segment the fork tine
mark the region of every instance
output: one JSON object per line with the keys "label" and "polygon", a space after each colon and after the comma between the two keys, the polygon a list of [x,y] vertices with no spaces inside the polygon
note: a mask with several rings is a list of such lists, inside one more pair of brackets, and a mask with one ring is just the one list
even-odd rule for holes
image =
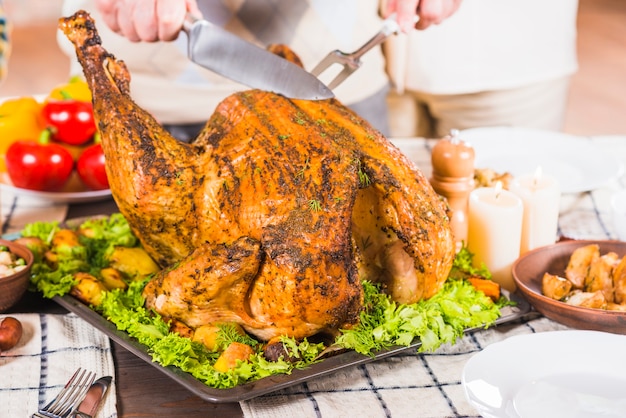
{"label": "fork tine", "polygon": [[[41,415],[52,418],[59,418],[66,417],[75,405],[82,401],[87,391],[95,379],[95,373],[78,368],[56,397],[44,407],[38,411]],[[41,416],[35,414],[32,416]]]}
{"label": "fork tine", "polygon": [[339,50],[335,50],[328,54],[311,72],[314,76],[318,77],[335,64],[341,67],[341,71],[334,76],[334,78],[326,85],[331,89],[333,89],[343,82],[345,79],[360,67],[360,59],[352,54],[347,54]]}
{"label": "fork tine", "polygon": [[68,401],[67,410],[63,413],[66,414],[72,412],[77,409],[80,403],[82,402],[91,386],[94,382],[96,376],[95,372],[90,372],[88,376],[85,379],[83,384],[75,394],[75,395],[71,401]]}
{"label": "fork tine", "polygon": [[355,66],[350,66],[346,64],[341,72],[335,76],[335,78],[328,84],[328,88],[332,90],[333,89],[335,88],[340,84],[357,69],[359,68],[358,66],[354,67]]}
{"label": "fork tine", "polygon": [[388,37],[393,34],[398,33],[400,29],[397,23],[395,13],[384,21],[381,29],[374,36],[358,49],[351,53],[346,53],[339,50],[332,51],[322,59],[310,73],[315,76],[318,77],[325,71],[333,65],[337,64],[343,67],[342,71],[338,73],[331,82],[326,84],[332,90],[340,84],[361,66],[360,58],[368,51],[381,43]]}
{"label": "fork tine", "polygon": [[311,74],[317,77],[332,65],[336,63],[341,64],[339,57],[343,53],[338,50],[334,50],[328,54],[317,64],[315,68],[310,71]]}
{"label": "fork tine", "polygon": [[56,406],[53,410],[50,410],[51,413],[64,417],[69,413],[76,404],[81,402],[95,378],[95,373],[89,372],[85,373],[85,369],[81,374],[78,380],[66,394],[65,398],[61,400],[60,404]]}
{"label": "fork tine", "polygon": [[45,406],[40,410],[40,414],[43,411],[49,411],[57,405],[70,389],[73,383],[82,369],[78,368],[72,376],[65,385],[63,389]]}

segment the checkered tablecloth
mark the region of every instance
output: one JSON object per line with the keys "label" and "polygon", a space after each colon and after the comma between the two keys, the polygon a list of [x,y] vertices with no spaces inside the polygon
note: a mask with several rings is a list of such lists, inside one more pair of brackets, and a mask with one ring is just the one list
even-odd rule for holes
{"label": "checkered tablecloth", "polygon": [[[5,418],[27,417],[52,400],[79,367],[94,372],[98,376],[114,376],[114,365],[110,342],[108,337],[74,314],[59,315],[45,314],[11,314],[22,323],[23,334],[17,346],[0,354],[0,417]],[[114,382],[98,412],[98,418],[117,418],[115,388]]]}
{"label": "checkered tablecloth", "polygon": [[[462,372],[465,364],[470,357],[488,345],[515,335],[566,329],[566,327],[533,312],[523,320],[466,335],[453,346],[448,345],[428,354],[407,353],[353,368],[241,403],[246,418],[315,417],[349,418],[408,417],[438,418],[443,417],[479,417],[478,413],[466,399],[461,382]],[[563,195],[558,230],[561,236],[578,239],[616,239],[609,209],[609,200],[612,193],[626,187],[626,175],[612,180],[603,188],[584,193]],[[593,143],[626,163],[626,136],[589,137]],[[429,178],[431,170],[429,154],[435,141],[417,139],[410,156]]]}
{"label": "checkered tablecloth", "polygon": [[[95,372],[98,377],[107,375],[114,376],[114,364],[110,341],[107,336],[74,314],[10,314],[21,322],[23,327],[23,335],[17,346],[0,354],[0,418],[30,417],[32,413],[49,402],[56,395],[78,367]],[[21,230],[26,224],[38,221],[65,221],[69,207],[68,203],[52,203],[45,199],[22,194],[4,186],[0,191],[2,222],[2,234],[12,234]],[[117,418],[115,379],[105,400],[98,410],[97,418]],[[1,319],[8,314],[0,314]]]}
{"label": "checkered tablecloth", "polygon": [[39,200],[32,200],[13,195],[12,193],[0,191],[0,199],[2,199],[2,235],[9,234],[21,231],[24,225],[38,221],[56,221],[60,222],[65,220],[68,209],[68,204],[44,205]]}

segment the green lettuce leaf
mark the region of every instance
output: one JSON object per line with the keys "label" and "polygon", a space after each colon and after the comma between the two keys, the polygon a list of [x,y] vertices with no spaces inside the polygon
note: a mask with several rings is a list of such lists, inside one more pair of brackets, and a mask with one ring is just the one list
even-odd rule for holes
{"label": "green lettuce leaf", "polygon": [[[479,272],[485,277],[485,270],[472,267],[472,254],[465,248],[457,255],[450,278],[436,295],[429,299],[412,304],[400,304],[393,301],[375,285],[367,281],[363,282],[364,308],[360,315],[360,322],[354,328],[342,330],[332,346],[350,349],[371,357],[378,351],[394,346],[407,346],[419,342],[419,352],[432,351],[445,343],[454,343],[469,328],[490,326],[500,315],[500,307],[509,302],[494,303],[463,278]],[[242,336],[227,327],[221,329],[222,346],[230,341],[244,342],[257,351],[247,362],[239,362],[234,369],[222,374],[212,367],[219,353],[209,351],[205,346],[170,331],[170,324],[155,312],[145,308],[142,292],[149,279],[130,282],[127,290],[112,290],[104,293],[101,305],[95,309],[118,328],[145,346],[155,362],[165,366],[175,366],[210,386],[217,388],[228,388],[276,374],[289,374],[295,369],[306,368],[318,361],[325,348],[324,344],[284,337],[280,339],[291,361],[269,361],[263,357],[263,345],[249,336]],[[105,218],[87,221],[78,227],[82,230],[81,241],[86,251],[75,251],[62,254],[57,269],[52,269],[43,262],[34,263],[30,285],[46,297],[67,294],[74,284],[73,273],[77,271],[89,271],[107,266],[106,256],[116,246],[135,246],[139,244],[125,219],[119,213]],[[39,237],[49,242],[59,224],[53,223],[33,223],[24,228],[22,235]]]}
{"label": "green lettuce leaf", "polygon": [[420,339],[421,344],[419,351],[432,351],[445,343],[453,343],[464,334],[465,329],[482,326],[487,327],[500,317],[500,308],[481,292],[477,291],[469,282],[461,280],[448,280],[441,291],[431,298],[412,304],[398,304],[385,295],[379,292],[378,287],[368,282],[363,283],[365,291],[365,304],[368,308],[361,313],[360,322],[356,327],[342,331],[334,343],[340,346],[367,355],[373,355],[377,351],[397,345],[408,346]]}

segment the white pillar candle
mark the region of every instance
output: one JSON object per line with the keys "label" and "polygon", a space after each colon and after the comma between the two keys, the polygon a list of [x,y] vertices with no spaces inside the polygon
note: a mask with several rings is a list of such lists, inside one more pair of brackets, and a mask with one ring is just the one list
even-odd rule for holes
{"label": "white pillar candle", "polygon": [[520,254],[524,253],[535,248],[556,243],[560,202],[560,188],[556,179],[542,174],[540,166],[533,175],[527,175],[516,177],[511,184],[510,190],[522,199],[524,208]]}
{"label": "white pillar candle", "polygon": [[476,268],[484,264],[492,274],[492,278],[504,288],[510,291],[514,291],[516,287],[513,280],[511,270],[512,265],[519,256],[520,248],[523,213],[523,205],[520,198],[507,190],[503,190],[500,182],[493,188],[479,188],[472,191],[469,198],[468,237],[467,247],[474,255],[473,261]]}

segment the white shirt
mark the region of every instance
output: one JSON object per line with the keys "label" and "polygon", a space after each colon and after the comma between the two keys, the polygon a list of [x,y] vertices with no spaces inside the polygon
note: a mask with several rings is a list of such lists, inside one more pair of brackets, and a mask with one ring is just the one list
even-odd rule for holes
{"label": "white shirt", "polygon": [[[248,40],[264,47],[271,43],[286,44],[301,57],[306,70],[310,70],[326,55],[335,48],[349,53],[354,51],[378,31],[382,22],[378,14],[378,0],[201,0],[199,4],[206,18]],[[249,89],[202,68],[187,59],[187,38],[183,33],[175,42],[132,43],[108,29],[97,12],[92,0],[64,0],[63,13],[66,17],[81,9],[87,10],[94,17],[104,48],[126,63],[131,75],[131,95],[140,106],[149,111],[162,123],[193,123],[207,120],[219,102],[234,92]],[[361,100],[380,90],[388,83],[382,51],[378,47],[362,58],[362,66],[333,92],[344,104],[350,104]],[[71,74],[79,74],[83,71],[75,60],[74,49],[61,33],[58,42],[73,60]]]}
{"label": "white shirt", "polygon": [[388,46],[390,76],[400,91],[404,89],[435,94],[460,94],[520,87],[572,74],[577,70],[576,39],[576,28],[577,0],[464,0],[456,13],[439,25],[390,39]]}

